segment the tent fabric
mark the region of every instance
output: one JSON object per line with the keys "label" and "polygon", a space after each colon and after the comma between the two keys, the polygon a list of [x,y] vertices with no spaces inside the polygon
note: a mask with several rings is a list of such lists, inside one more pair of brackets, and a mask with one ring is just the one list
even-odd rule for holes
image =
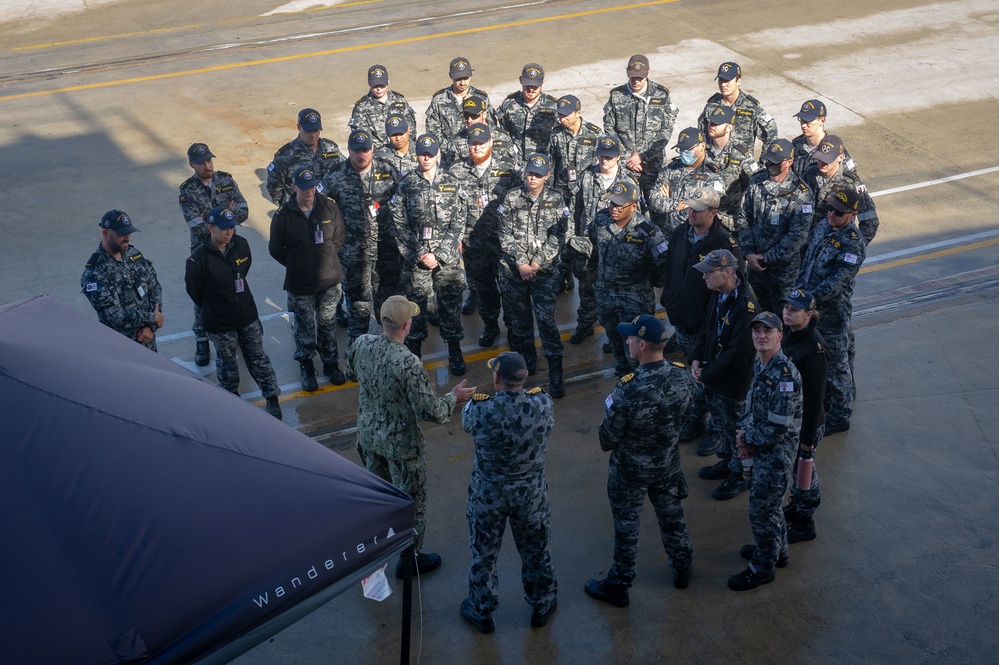
{"label": "tent fabric", "polygon": [[0,589],[0,608],[5,619],[0,645],[6,663],[85,663],[194,662],[247,634],[332,585],[375,567],[413,538],[414,508],[407,495],[259,409],[45,295],[0,307]]}

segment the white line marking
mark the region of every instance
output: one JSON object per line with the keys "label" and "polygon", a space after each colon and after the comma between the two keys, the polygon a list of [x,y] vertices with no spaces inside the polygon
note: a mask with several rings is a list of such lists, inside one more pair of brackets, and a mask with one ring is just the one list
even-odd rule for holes
{"label": "white line marking", "polygon": [[871,197],[878,197],[932,186],[995,172],[999,172],[999,166],[995,166],[986,168],[928,181],[892,188],[871,193]]}

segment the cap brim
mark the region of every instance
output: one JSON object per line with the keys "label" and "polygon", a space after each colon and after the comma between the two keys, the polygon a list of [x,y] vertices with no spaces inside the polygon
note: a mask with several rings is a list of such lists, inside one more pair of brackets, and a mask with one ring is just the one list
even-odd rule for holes
{"label": "cap brim", "polygon": [[800,112],[792,116],[798,119],[805,122],[810,122],[820,116],[819,114],[809,114]]}
{"label": "cap brim", "polygon": [[714,267],[710,265],[705,262],[699,262],[693,266],[696,270],[702,273],[706,273],[714,269]]}
{"label": "cap brim", "polygon": [[629,336],[636,335],[638,331],[638,326],[630,322],[621,322],[617,324],[617,332],[621,335],[626,337]]}

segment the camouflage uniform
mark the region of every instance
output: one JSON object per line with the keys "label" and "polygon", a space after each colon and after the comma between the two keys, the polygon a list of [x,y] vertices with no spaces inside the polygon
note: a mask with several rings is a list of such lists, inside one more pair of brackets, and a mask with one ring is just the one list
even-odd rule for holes
{"label": "camouflage uniform", "polygon": [[435,134],[443,144],[457,135],[466,125],[464,115],[462,111],[462,102],[469,96],[476,96],[485,100],[488,123],[491,128],[496,127],[496,113],[489,100],[488,93],[470,85],[465,98],[460,99],[455,96],[450,86],[440,90],[434,94],[426,112],[426,131]]}
{"label": "camouflage uniform", "polygon": [[456,404],[456,395],[451,391],[438,398],[421,361],[403,345],[383,335],[362,335],[347,350],[345,373],[348,380],[358,382],[357,450],[362,464],[369,470],[411,496],[415,503],[416,551],[422,550],[426,520],[426,454],[423,434],[419,424],[422,419],[443,424],[448,422]]}
{"label": "camouflage uniform", "polygon": [[[155,306],[159,304],[161,315],[163,305],[162,290],[152,263],[134,246],[130,246],[120,259],[113,258],[101,245],[88,261],[81,278],[81,289],[97,313],[100,322],[125,336],[137,341],[137,336],[141,328],[148,326],[155,332],[154,313]],[[153,351],[157,351],[155,339],[145,345]]]}
{"label": "camouflage uniform", "polygon": [[277,151],[272,161],[267,167],[268,175],[266,185],[267,191],[274,204],[280,207],[284,202],[293,197],[292,184],[292,175],[298,168],[307,167],[311,169],[317,178],[321,179],[344,161],[344,156],[337,144],[332,140],[320,137],[315,153],[304,144],[298,136]]}
{"label": "camouflage uniform", "polygon": [[626,161],[632,152],[639,152],[643,161],[643,171],[639,177],[643,193],[647,199],[665,160],[664,152],[672,135],[678,109],[671,101],[669,89],[647,78],[647,87],[642,95],[634,95],[626,83],[613,89],[604,108],[604,132],[618,137],[621,145],[621,160]]}
{"label": "camouflage uniform", "polygon": [[389,115],[397,114],[406,118],[408,123],[411,143],[415,143],[417,137],[415,112],[402,94],[389,89],[384,100],[375,99],[370,92],[356,101],[347,125],[353,130],[364,130],[371,136],[375,145],[380,145],[388,142],[385,124]]}
{"label": "camouflage uniform", "polygon": [[875,205],[864,183],[854,171],[852,174],[844,170],[843,165],[848,161],[845,157],[837,173],[830,178],[821,175],[818,170],[818,165],[814,162],[806,169],[803,180],[810,190],[816,203],[815,208],[815,220],[825,219],[829,213],[830,207],[825,200],[829,194],[838,189],[855,189],[860,196],[860,201],[856,219],[857,226],[866,243],[872,242],[879,228],[879,219]]}
{"label": "camouflage uniform", "polygon": [[493,396],[476,394],[463,408],[462,421],[464,429],[472,435],[475,451],[467,504],[467,515],[470,532],[471,563],[469,577],[469,598],[478,615],[483,616],[494,612],[499,605],[497,559],[508,519],[516,547],[521,556],[524,597],[536,612],[545,612],[556,601],[557,585],[550,550],[551,516],[545,472],[545,451],[554,423],[552,398],[539,388],[498,392]]}
{"label": "camouflage uniform", "polygon": [[[778,129],[775,120],[762,107],[757,99],[741,90],[735,102],[731,107],[736,111],[730,139],[749,147],[748,153],[752,154],[755,147],[756,140],[760,140],[765,151],[770,142],[779,137]],[[708,127],[708,117],[713,109],[724,104],[721,93],[715,93],[708,100],[698,121],[698,127],[706,136]]]}
{"label": "camouflage uniform", "polygon": [[726,146],[720,149],[716,148],[709,139],[707,143],[706,162],[722,178],[724,190],[719,207],[719,214],[730,229],[735,228],[734,219],[741,204],[744,191],[748,188],[750,180],[761,168],[753,156],[752,150],[741,144],[735,142],[730,138]]}
{"label": "camouflage uniform", "polygon": [[582,120],[578,133],[574,135],[562,125],[558,124],[552,133],[546,152],[550,157],[552,174],[550,187],[562,194],[569,205],[572,201],[578,188],[578,183],[584,172],[595,159],[595,152],[597,141],[601,135],[601,130],[597,125]]}
{"label": "camouflage uniform", "polygon": [[[813,146],[809,145],[805,136],[802,134],[792,140],[793,154],[794,161],[792,165],[792,169],[798,177],[802,177],[807,169],[814,163],[811,157],[817,146]],[[850,176],[857,176],[856,164],[844,146],[844,159],[840,166],[840,172]]]}
{"label": "camouflage uniform", "polygon": [[736,227],[739,231],[739,241],[744,255],[762,254],[766,270],[760,272],[749,268],[749,279],[763,311],[778,312],[781,300],[791,291],[799,272],[801,252],[812,226],[814,200],[810,191],[792,172],[780,183],[773,182],[765,171],[752,178],[736,217]]}
{"label": "camouflage uniform", "polygon": [[679,433],[685,413],[693,398],[694,382],[683,364],[660,361],[640,364],[635,372],[624,376],[606,400],[606,411],[599,428],[600,449],[611,452],[607,487],[614,523],[614,563],[607,576],[607,583],[630,587],[635,577],[641,511],[647,494],[656,513],[663,545],[673,569],[682,569],[691,562],[693,549],[680,502],[687,496],[687,484],[681,469],[678,446]]}
{"label": "camouflage uniform", "polygon": [[522,160],[532,153],[540,153],[547,154],[552,131],[558,126],[557,99],[543,91],[532,107],[524,103],[522,90],[506,96],[498,110],[498,126],[513,138],[514,144]]}
{"label": "camouflage uniform", "polygon": [[617,331],[617,324],[655,310],[654,287],[661,285],[666,251],[669,246],[662,233],[637,209],[624,228],[618,229],[608,210],[599,212],[590,229],[590,238],[598,255],[597,275],[595,283],[598,316],[610,341],[618,369],[631,366],[621,335]]}
{"label": "camouflage uniform", "polygon": [[[446,140],[441,140],[441,165],[448,167],[461,162],[469,157],[468,134],[469,127],[463,127],[456,135]],[[512,138],[504,130],[491,126],[490,131],[492,142],[492,153],[496,157],[520,166],[523,160]]]}
{"label": "camouflage uniform", "polygon": [[[460,265],[459,246],[464,235],[468,212],[466,194],[458,179],[439,168],[432,182],[424,178],[421,172],[415,171],[402,178],[390,203],[390,208],[401,255],[404,281],[407,286],[407,298],[419,305],[420,311],[413,319],[408,340],[421,342],[427,338],[427,302],[435,296],[438,306],[441,338],[447,342],[458,342],[464,337],[460,315],[465,281]],[[418,262],[425,254],[433,254],[439,266],[431,271]]]}
{"label": "camouflage uniform", "polygon": [[346,238],[340,257],[345,273],[344,292],[349,304],[350,321],[347,334],[353,339],[368,331],[371,317],[373,279],[377,279],[374,304],[377,312],[386,298],[400,292],[401,264],[388,204],[394,192],[400,175],[388,162],[374,157],[369,171],[362,175],[347,160],[323,178],[318,190],[336,202],[342,213],[346,228]]}
{"label": "camouflage uniform", "polygon": [[790,476],[798,444],[802,415],[802,387],[800,375],[794,365],[781,351],[777,352],[764,367],[758,358],[754,365],[754,379],[747,396],[745,412],[738,422],[738,429],[745,431],[744,442],[751,447],[753,462],[749,501],[749,518],[757,546],[750,563],[757,572],[773,570],[779,557],[787,555],[786,526],[781,504]]}
{"label": "camouflage uniform", "polygon": [[411,139],[411,141],[408,152],[404,155],[399,155],[391,145],[385,145],[377,149],[374,153],[375,158],[388,163],[398,171],[400,178],[413,171],[418,170],[418,165],[415,152],[415,140]]}
{"label": "camouflage uniform", "polygon": [[[248,205],[238,186],[230,174],[222,171],[214,171],[210,186],[203,185],[197,176],[193,175],[182,183],[179,188],[179,202],[182,213],[189,228],[192,252],[210,236],[204,218],[211,209],[218,206],[229,208],[230,201],[237,204],[232,209],[238,223],[245,222],[248,217]],[[206,339],[201,320],[200,309],[195,303],[192,330],[198,340]]]}
{"label": "camouflage uniform", "polygon": [[[725,193],[725,186],[723,180],[706,158],[697,168],[690,168],[682,164],[679,157],[675,157],[660,172],[648,198],[651,220],[667,235],[687,221],[689,213],[684,205],[681,209],[680,204],[686,199],[692,197],[695,190],[704,187],[712,187],[721,195]],[[669,196],[665,195],[661,190],[662,185],[669,189]]]}
{"label": "camouflage uniform", "polygon": [[825,399],[827,406],[826,428],[849,421],[852,414],[855,394],[855,386],[848,344],[852,333],[852,298],[857,274],[866,256],[866,244],[854,221],[834,232],[825,218],[818,223],[810,238],[797,286],[811,292],[815,298],[820,315],[818,329],[825,341],[828,361],[828,376]]}
{"label": "camouflage uniform", "polygon": [[475,205],[468,204],[468,215],[463,242],[463,255],[465,270],[470,287],[478,295],[478,311],[484,323],[497,325],[501,309],[501,298],[499,286],[499,270],[501,250],[499,238],[500,220],[499,208],[504,197],[512,189],[521,187],[521,180],[517,168],[513,163],[498,159],[494,156],[482,171],[467,159],[452,166],[448,172],[459,180],[470,202],[475,201]]}
{"label": "camouflage uniform", "polygon": [[[544,355],[549,358],[562,358],[563,347],[555,316],[555,307],[559,276],[557,260],[564,243],[568,220],[568,211],[561,196],[546,186],[533,202],[524,188],[509,190],[498,210],[501,217],[500,236],[501,249],[500,278],[503,308],[507,314],[509,327],[508,336],[512,349],[527,355],[536,354],[534,343],[534,321],[536,317]],[[525,281],[520,277],[518,266],[528,264],[534,260],[541,268],[534,280]]]}

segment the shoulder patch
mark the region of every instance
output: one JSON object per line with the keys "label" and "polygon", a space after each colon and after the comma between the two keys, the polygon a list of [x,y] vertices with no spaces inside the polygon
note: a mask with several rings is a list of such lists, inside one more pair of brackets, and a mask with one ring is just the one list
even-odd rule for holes
{"label": "shoulder patch", "polygon": [[620,378],[620,383],[625,384],[629,382],[634,378],[635,374],[633,373],[629,373]]}
{"label": "shoulder patch", "polygon": [[488,400],[492,397],[487,394],[480,393],[476,393],[472,395],[472,401],[476,402],[480,402]]}
{"label": "shoulder patch", "polygon": [[686,369],[686,365],[683,365],[685,364],[678,362],[674,361],[670,363],[676,367],[682,369]]}
{"label": "shoulder patch", "polygon": [[756,308],[753,302],[751,301],[747,301],[747,311],[752,312],[754,312]]}
{"label": "shoulder patch", "polygon": [[528,395],[535,395],[540,394],[544,392],[542,387],[538,386],[539,387],[536,387],[526,391],[527,396]]}

